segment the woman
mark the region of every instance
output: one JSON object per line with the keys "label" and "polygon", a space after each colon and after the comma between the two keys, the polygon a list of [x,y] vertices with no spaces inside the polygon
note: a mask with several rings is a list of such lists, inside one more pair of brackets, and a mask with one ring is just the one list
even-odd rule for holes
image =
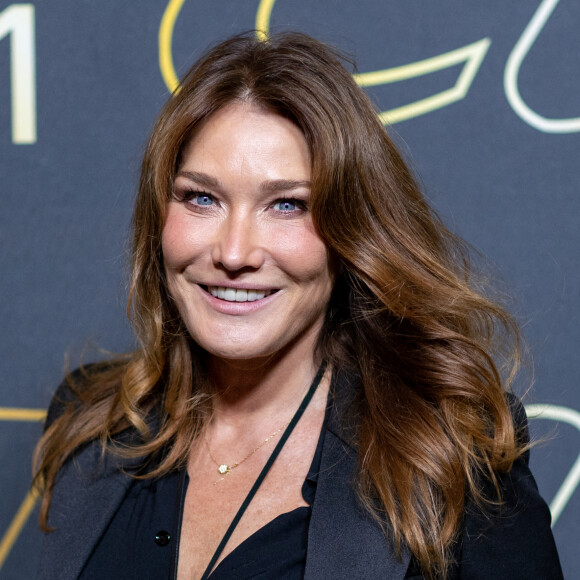
{"label": "woman", "polygon": [[527,468],[527,427],[521,405],[505,392],[511,375],[501,378],[500,362],[517,367],[518,331],[509,314],[474,288],[464,247],[436,218],[366,98],[332,49],[302,34],[286,34],[261,42],[245,34],[218,45],[194,65],[161,114],[146,150],[135,209],[130,310],[141,346],[130,357],[90,367],[71,376],[56,393],[38,451],[37,481],[43,485],[42,527],[55,529],[45,537],[40,578],[262,578],[560,578],[561,572],[549,525],[549,513]]}

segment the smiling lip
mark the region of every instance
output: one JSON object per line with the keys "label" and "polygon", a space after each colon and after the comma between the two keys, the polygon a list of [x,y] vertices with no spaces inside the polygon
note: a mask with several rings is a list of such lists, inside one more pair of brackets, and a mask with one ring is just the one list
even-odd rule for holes
{"label": "smiling lip", "polygon": [[238,302],[236,303],[253,302],[262,299],[277,291],[272,289],[263,289],[237,288],[222,286],[208,286],[203,288],[215,298],[229,302]]}
{"label": "smiling lip", "polygon": [[[202,290],[202,295],[212,309],[224,314],[237,316],[250,314],[261,309],[270,303],[279,293],[279,289],[270,287],[255,288],[251,288],[247,286],[243,288],[231,285],[227,286],[207,285],[199,284],[198,287]],[[218,297],[221,292],[225,298]]]}

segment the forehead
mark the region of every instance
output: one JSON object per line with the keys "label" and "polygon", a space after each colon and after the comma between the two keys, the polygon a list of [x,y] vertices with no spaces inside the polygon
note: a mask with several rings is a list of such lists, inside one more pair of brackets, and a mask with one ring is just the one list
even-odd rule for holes
{"label": "forehead", "polygon": [[223,171],[243,171],[258,170],[268,175],[270,173],[290,172],[309,173],[311,162],[309,149],[303,133],[292,121],[265,108],[247,102],[234,102],[222,108],[197,126],[183,148],[180,158],[179,170],[185,169]]}

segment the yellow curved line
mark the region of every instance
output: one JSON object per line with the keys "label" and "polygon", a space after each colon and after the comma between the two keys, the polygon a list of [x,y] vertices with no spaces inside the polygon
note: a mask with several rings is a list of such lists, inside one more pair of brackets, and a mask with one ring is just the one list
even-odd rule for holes
{"label": "yellow curved line", "polygon": [[409,64],[382,70],[353,75],[356,82],[362,87],[369,87],[403,81],[446,69],[464,62],[465,64],[454,86],[450,88],[425,98],[403,106],[379,113],[380,122],[392,124],[427,113],[461,100],[466,96],[491,43],[491,39],[484,38],[478,41],[442,54]]}
{"label": "yellow curved line", "polygon": [[[397,82],[433,73],[466,62],[454,86],[436,94],[403,106],[379,113],[379,118],[383,124],[391,124],[424,114],[446,106],[462,99],[466,96],[491,43],[491,39],[484,38],[476,42],[440,55],[398,67],[353,75],[356,82],[362,87],[368,87]],[[264,41],[269,37],[271,14],[276,0],[261,0],[257,10],[255,25],[257,39]]]}
{"label": "yellow curved line", "polygon": [[[171,93],[178,91],[180,83],[174,65],[172,51],[172,42],[175,23],[186,0],[169,0],[161,20],[158,36],[159,66],[163,80]],[[261,0],[257,10],[255,25],[256,29],[256,35],[259,40],[267,40],[270,26],[270,19],[275,0]]]}
{"label": "yellow curved line", "polygon": [[255,23],[256,35],[257,39],[263,41],[267,40],[269,35],[271,14],[276,0],[261,0],[257,10]]}
{"label": "yellow curved line", "polygon": [[174,66],[172,52],[172,40],[175,23],[185,0],[169,0],[161,20],[158,37],[159,55],[159,65],[162,76],[165,83],[171,93],[178,90],[180,84]]}
{"label": "yellow curved line", "polygon": [[0,542],[0,571],[2,568],[6,559],[32,512],[38,499],[38,495],[35,490],[31,490],[27,494],[25,498],[11,522]]}
{"label": "yellow curved line", "polygon": [[[356,82],[362,87],[366,87],[402,81],[443,70],[464,62],[466,62],[454,86],[448,89],[406,105],[379,113],[379,118],[383,124],[391,124],[427,113],[461,100],[466,96],[491,43],[490,38],[484,38],[476,42],[440,55],[398,67],[353,75]],[[162,17],[159,33],[159,65],[165,83],[171,92],[179,91],[179,82],[174,67],[172,53],[172,37],[176,20],[185,0],[170,0]],[[263,41],[268,38],[272,11],[276,0],[260,0],[255,18],[256,37]]]}
{"label": "yellow curved line", "polygon": [[39,421],[43,421],[46,417],[46,410],[42,409],[20,408],[0,407],[0,421],[30,421],[34,422]]}

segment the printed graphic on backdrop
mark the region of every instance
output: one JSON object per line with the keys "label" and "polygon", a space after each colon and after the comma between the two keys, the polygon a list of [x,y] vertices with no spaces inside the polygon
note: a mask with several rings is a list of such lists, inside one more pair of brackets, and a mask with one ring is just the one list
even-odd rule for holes
{"label": "printed graphic on backdrop", "polygon": [[[392,124],[424,114],[449,105],[462,99],[466,96],[491,43],[491,38],[483,38],[470,44],[445,53],[405,65],[381,70],[356,74],[355,79],[362,88],[399,82],[431,74],[464,63],[456,83],[448,89],[397,108],[381,112],[380,117],[385,124]],[[549,119],[532,110],[525,102],[520,93],[518,85],[518,75],[523,62],[560,0],[542,0],[535,14],[528,24],[509,56],[504,73],[504,85],[506,97],[516,114],[537,130],[550,133],[564,133],[580,131],[580,117],[565,119]],[[172,40],[175,22],[186,0],[170,0],[162,19],[159,35],[159,65],[164,80],[170,92],[178,88],[179,81],[173,65]],[[256,15],[255,28],[264,38],[268,35],[272,13],[276,0],[261,0]]]}
{"label": "printed graphic on backdrop", "polygon": [[507,99],[515,112],[527,123],[538,130],[548,133],[568,133],[580,131],[580,117],[563,119],[551,119],[543,116],[529,107],[521,96],[518,85],[518,75],[526,57],[536,41],[560,0],[543,0],[511,52],[506,65],[504,76],[504,86]]}
{"label": "printed graphic on backdrop", "polygon": [[35,64],[36,60],[35,47],[35,10],[33,4],[13,4],[0,12],[0,41],[7,36],[10,40],[10,85],[11,115],[12,121],[11,128],[12,140],[14,144],[33,144],[36,140],[36,79]]}

